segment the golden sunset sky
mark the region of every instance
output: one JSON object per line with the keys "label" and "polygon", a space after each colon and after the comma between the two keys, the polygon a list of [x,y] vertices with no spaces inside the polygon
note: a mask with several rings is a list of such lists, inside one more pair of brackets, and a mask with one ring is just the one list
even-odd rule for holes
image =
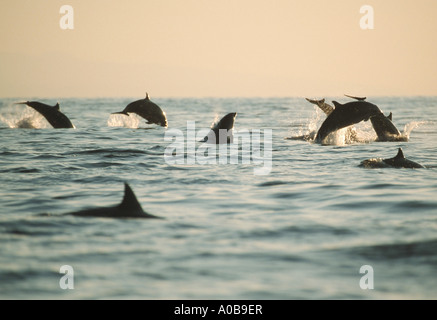
{"label": "golden sunset sky", "polygon": [[[345,93],[370,96],[405,95],[437,95],[437,0],[380,0],[376,1],[358,0],[83,0],[1,0],[0,8],[0,97],[143,97],[147,91],[154,97],[245,97],[305,96],[316,97],[341,95]],[[360,9],[365,4],[374,8],[374,30],[360,29]],[[59,26],[63,15],[59,12],[62,5],[70,5],[74,10],[74,30],[64,30]]]}

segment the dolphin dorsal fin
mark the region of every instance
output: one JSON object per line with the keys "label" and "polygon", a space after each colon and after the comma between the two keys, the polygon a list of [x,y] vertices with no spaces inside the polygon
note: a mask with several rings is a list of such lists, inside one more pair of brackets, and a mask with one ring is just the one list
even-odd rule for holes
{"label": "dolphin dorsal fin", "polygon": [[387,117],[391,122],[392,120],[392,115],[393,117],[392,112],[390,112],[389,116]]}
{"label": "dolphin dorsal fin", "polygon": [[404,156],[402,148],[399,148],[398,154],[396,155],[395,159],[405,159],[405,156]]}
{"label": "dolphin dorsal fin", "polygon": [[134,193],[130,187],[126,182],[125,184],[125,190],[124,197],[119,207],[122,208],[127,211],[132,212],[143,212],[143,210]]}
{"label": "dolphin dorsal fin", "polygon": [[336,109],[343,106],[343,104],[341,104],[338,102],[337,101],[333,101],[333,103]]}
{"label": "dolphin dorsal fin", "polygon": [[54,107],[55,110],[60,111],[60,107],[59,103],[56,103],[56,105]]}

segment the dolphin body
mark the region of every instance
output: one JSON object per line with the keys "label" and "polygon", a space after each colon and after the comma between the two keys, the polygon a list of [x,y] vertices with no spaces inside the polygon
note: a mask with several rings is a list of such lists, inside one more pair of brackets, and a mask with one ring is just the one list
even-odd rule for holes
{"label": "dolphin body", "polygon": [[388,167],[397,168],[426,168],[420,164],[405,158],[402,148],[398,148],[398,154],[394,158],[386,159],[371,159],[365,160],[361,162],[360,167],[369,168],[390,168]]}
{"label": "dolphin body", "polygon": [[123,114],[129,116],[129,113],[135,113],[147,120],[147,124],[157,124],[164,127],[168,127],[168,123],[165,112],[156,104],[151,101],[147,92],[145,99],[138,100],[128,104],[123,111],[112,113],[113,114]]}
{"label": "dolphin body", "polygon": [[213,126],[208,134],[201,142],[205,142],[215,144],[233,143],[232,142],[233,139],[231,130],[233,129],[235,120],[237,113],[229,113],[223,117],[220,121]]}
{"label": "dolphin body", "polygon": [[375,105],[371,103],[364,101],[355,101],[344,104],[341,104],[335,101],[333,101],[335,108],[328,116],[319,129],[317,133],[315,141],[321,144],[325,138],[331,133],[338,130],[363,121],[367,121],[373,117],[383,114],[381,110]]}
{"label": "dolphin body", "polygon": [[373,127],[378,137],[377,141],[383,142],[388,141],[408,141],[408,138],[400,133],[400,132],[392,122],[392,113],[390,113],[389,116],[381,115],[375,116],[370,119]]}
{"label": "dolphin body", "polygon": [[26,102],[20,102],[15,104],[23,104],[28,106],[32,108],[42,115],[43,115],[46,120],[55,128],[74,128],[73,124],[67,116],[60,111],[60,107],[58,102],[55,106],[51,106],[35,101],[28,101]]}
{"label": "dolphin body", "polygon": [[118,205],[110,207],[106,207],[86,209],[78,212],[67,213],[64,215],[70,215],[82,217],[95,217],[118,218],[134,218],[157,219],[161,219],[163,218],[146,213],[142,208],[130,186],[126,182],[125,184],[124,198],[121,203]]}

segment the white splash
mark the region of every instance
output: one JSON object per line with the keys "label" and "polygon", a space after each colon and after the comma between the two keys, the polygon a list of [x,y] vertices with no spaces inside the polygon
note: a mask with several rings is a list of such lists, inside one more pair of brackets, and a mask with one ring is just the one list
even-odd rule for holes
{"label": "white splash", "polygon": [[136,115],[136,114],[131,113],[127,116],[122,114],[111,114],[108,119],[107,124],[110,127],[123,127],[137,129],[139,126],[142,119],[142,118]]}
{"label": "white splash", "polygon": [[11,104],[5,108],[2,108],[2,112],[0,114],[0,121],[6,124],[11,128],[24,128],[39,129],[52,128],[48,121],[39,113],[33,109],[28,107],[20,106],[13,104]]}

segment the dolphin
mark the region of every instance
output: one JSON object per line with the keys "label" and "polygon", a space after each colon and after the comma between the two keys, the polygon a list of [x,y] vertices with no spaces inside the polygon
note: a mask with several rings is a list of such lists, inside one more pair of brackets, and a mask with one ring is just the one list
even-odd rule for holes
{"label": "dolphin", "polygon": [[375,105],[371,103],[364,101],[355,101],[344,104],[341,104],[335,101],[333,101],[335,108],[329,115],[318,130],[315,141],[320,143],[331,133],[338,130],[363,121],[367,121],[371,118],[378,115],[382,114],[382,111]]}
{"label": "dolphin", "polygon": [[114,114],[123,114],[129,116],[129,113],[135,113],[147,120],[147,124],[157,124],[164,127],[168,127],[168,124],[165,112],[157,105],[150,100],[148,93],[146,93],[145,99],[138,100],[130,103],[125,107],[123,111],[111,113]]}
{"label": "dolphin", "polygon": [[390,113],[389,116],[382,115],[378,115],[370,119],[373,127],[378,137],[376,141],[408,141],[408,137],[404,136],[400,132],[392,122],[392,113]]}
{"label": "dolphin", "polygon": [[375,159],[375,158],[362,161],[359,167],[370,168],[386,168],[390,167],[397,168],[426,168],[420,164],[405,158],[402,148],[398,148],[398,154],[394,158],[386,159]]}
{"label": "dolphin", "polygon": [[219,122],[213,125],[209,133],[201,142],[206,142],[215,144],[219,144],[228,143],[232,142],[232,132],[229,131],[233,129],[235,120],[237,113],[229,113],[222,118]]}
{"label": "dolphin", "polygon": [[118,218],[140,218],[159,219],[163,219],[161,218],[144,212],[134,193],[129,185],[126,182],[125,185],[124,197],[121,203],[115,206],[109,207],[105,207],[86,209],[81,211],[63,214],[66,215],[70,215],[82,217],[95,217]]}
{"label": "dolphin", "polygon": [[60,107],[58,102],[55,106],[51,106],[35,101],[28,101],[26,102],[19,102],[14,104],[23,104],[28,106],[34,109],[38,112],[45,117],[46,120],[55,128],[74,128],[74,127],[69,118],[60,111]]}

